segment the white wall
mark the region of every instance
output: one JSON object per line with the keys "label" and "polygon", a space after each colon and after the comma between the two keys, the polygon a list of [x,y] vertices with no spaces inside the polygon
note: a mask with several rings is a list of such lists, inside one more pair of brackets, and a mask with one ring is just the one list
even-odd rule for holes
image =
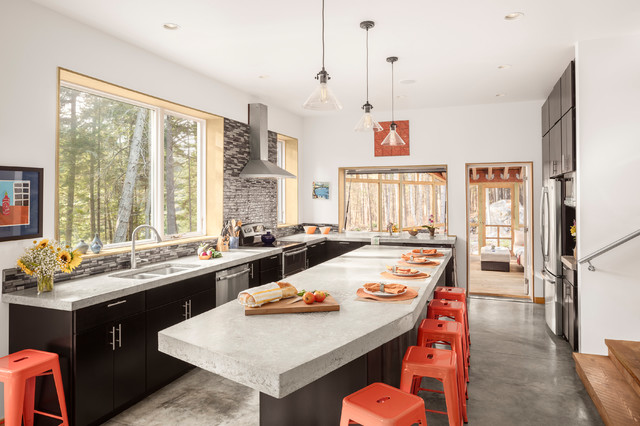
{"label": "white wall", "polygon": [[[576,60],[577,90],[578,209],[577,230],[578,257],[583,257],[640,228],[640,197],[638,191],[638,172],[640,165],[640,36],[629,36],[622,38],[595,40],[578,43]],[[586,264],[580,267],[578,276],[580,331],[580,351],[587,353],[606,354],[605,338],[615,339],[640,340],[640,276],[638,272],[638,255],[640,251],[640,237],[594,260],[595,272],[588,271]]]}
{"label": "white wall", "polygon": [[[373,135],[354,132],[353,128],[359,117],[358,111],[348,112],[342,111],[333,115],[314,118],[305,118],[300,173],[300,194],[301,222],[338,223],[338,167],[447,164],[448,168],[448,189],[450,233],[457,235],[458,275],[461,285],[466,285],[466,254],[465,163],[533,161],[534,165],[533,177],[534,181],[534,254],[538,254],[537,217],[541,180],[541,138],[540,109],[543,101],[431,109],[396,111],[397,120],[410,120],[410,134],[411,156],[375,157],[373,151]],[[313,180],[331,182],[330,200],[313,200],[310,195]],[[391,114],[379,111],[374,114],[378,120],[387,121]],[[542,297],[542,286],[536,278],[535,296]],[[541,263],[535,258],[535,270],[539,270]]]}
{"label": "white wall", "polygon": [[[2,0],[3,22],[0,28],[0,94],[0,165],[44,167],[44,235],[51,238],[54,233],[54,216],[57,67],[62,67],[145,93],[243,122],[247,122],[247,104],[259,99],[194,72],[32,3],[24,0]],[[269,105],[269,129],[297,138],[301,138],[303,121],[300,117]],[[18,255],[31,240],[0,243],[0,270],[14,266]],[[8,354],[8,306],[0,302],[0,357]],[[0,391],[0,418],[3,417],[3,397]]]}

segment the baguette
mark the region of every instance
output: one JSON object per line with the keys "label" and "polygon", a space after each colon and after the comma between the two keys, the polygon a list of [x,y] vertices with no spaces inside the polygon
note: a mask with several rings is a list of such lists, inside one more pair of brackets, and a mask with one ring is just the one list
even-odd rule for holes
{"label": "baguette", "polygon": [[284,282],[279,282],[275,283],[278,284],[282,290],[282,297],[283,299],[292,297],[296,296],[298,292],[296,288],[292,285],[290,283]]}
{"label": "baguette", "polygon": [[269,302],[275,302],[282,299],[292,297],[297,294],[297,289],[289,283],[283,282],[278,282],[276,283],[271,283],[240,292],[237,299],[241,305],[252,307],[257,307]]}

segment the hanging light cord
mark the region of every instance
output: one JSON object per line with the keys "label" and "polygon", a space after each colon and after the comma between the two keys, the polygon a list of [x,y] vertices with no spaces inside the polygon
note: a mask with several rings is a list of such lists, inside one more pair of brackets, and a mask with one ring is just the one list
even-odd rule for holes
{"label": "hanging light cord", "polygon": [[368,70],[369,62],[369,57],[368,38],[368,34],[369,28],[367,28],[366,31],[366,103],[369,104],[369,98],[368,100],[369,93],[368,89],[369,75],[369,68]]}
{"label": "hanging light cord", "polygon": [[325,67],[325,33],[324,35],[325,29],[325,21],[324,23],[325,15],[325,4],[324,0],[322,0],[322,68],[324,71]]}
{"label": "hanging light cord", "polygon": [[394,62],[391,62],[392,68],[392,124],[395,124],[394,115]]}

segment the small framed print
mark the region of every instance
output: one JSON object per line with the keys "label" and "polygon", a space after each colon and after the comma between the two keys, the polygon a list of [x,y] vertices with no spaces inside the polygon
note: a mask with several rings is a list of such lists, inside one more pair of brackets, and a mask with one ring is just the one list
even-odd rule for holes
{"label": "small framed print", "polygon": [[33,238],[38,238],[42,236],[43,207],[43,168],[35,168],[0,166],[0,198],[2,205],[0,212],[0,241],[15,240]]}
{"label": "small framed print", "polygon": [[312,198],[315,199],[324,199],[328,200],[329,198],[329,192],[330,186],[329,182],[315,182],[314,180],[313,185]]}

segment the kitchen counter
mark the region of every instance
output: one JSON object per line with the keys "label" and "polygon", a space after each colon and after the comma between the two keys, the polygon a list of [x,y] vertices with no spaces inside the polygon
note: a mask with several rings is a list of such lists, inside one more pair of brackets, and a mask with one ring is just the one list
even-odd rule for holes
{"label": "kitchen counter", "polygon": [[304,242],[308,244],[312,244],[324,241],[344,241],[363,242],[370,243],[372,237],[378,235],[381,243],[408,243],[428,245],[455,245],[456,241],[456,236],[437,235],[432,238],[426,233],[420,233],[414,237],[410,236],[407,232],[402,232],[396,236],[390,237],[388,233],[380,232],[364,232],[349,231],[339,233],[333,232],[326,234],[310,234],[300,233],[280,238],[281,241],[287,241]]}
{"label": "kitchen counter", "polygon": [[283,398],[413,329],[422,314],[426,304],[451,257],[451,249],[440,249],[445,255],[437,267],[420,267],[432,276],[424,280],[397,280],[409,286],[419,287],[419,295],[408,304],[372,303],[356,300],[356,291],[363,283],[381,280],[380,273],[385,270],[385,265],[392,265],[408,248],[387,246],[365,246],[285,279],[300,290],[326,289],[341,305],[340,311],[317,313],[245,316],[243,307],[233,301],[161,331],[159,335],[159,350],[187,362],[257,390],[274,398]]}
{"label": "kitchen counter", "polygon": [[3,303],[15,304],[54,309],[65,311],[72,311],[105,302],[115,298],[119,298],[179,281],[239,265],[268,256],[282,252],[282,248],[251,247],[223,252],[223,258],[204,260],[199,260],[197,256],[188,256],[139,268],[134,271],[140,272],[166,264],[177,265],[194,265],[186,271],[169,275],[145,279],[123,278],[115,276],[128,272],[130,270],[121,270],[89,277],[67,281],[54,285],[54,291],[47,293],[37,294],[36,288],[29,289],[3,294],[2,299]]}

